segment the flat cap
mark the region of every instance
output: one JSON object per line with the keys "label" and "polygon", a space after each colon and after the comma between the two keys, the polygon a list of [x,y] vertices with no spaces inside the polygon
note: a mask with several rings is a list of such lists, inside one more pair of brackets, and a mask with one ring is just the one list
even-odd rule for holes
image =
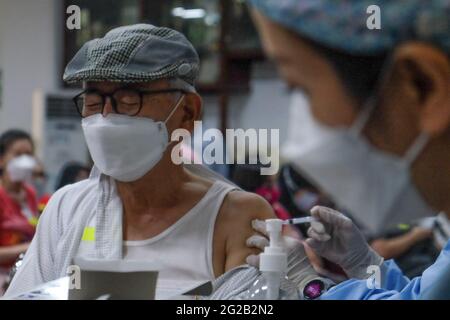
{"label": "flat cap", "polygon": [[183,80],[189,85],[193,87],[198,74],[199,64],[199,57],[192,44],[180,33],[170,28],[158,27],[148,24],[138,24],[116,28],[110,31],[102,38],[93,39],[85,43],[68,64],[65,70],[63,80],[69,83],[85,81],[138,82],[147,82],[162,79],[174,78]]}

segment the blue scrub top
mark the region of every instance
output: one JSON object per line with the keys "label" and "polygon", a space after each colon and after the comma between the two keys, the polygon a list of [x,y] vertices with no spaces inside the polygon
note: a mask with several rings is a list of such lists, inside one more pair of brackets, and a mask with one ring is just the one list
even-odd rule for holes
{"label": "blue scrub top", "polygon": [[393,260],[389,260],[384,263],[381,268],[381,288],[371,288],[367,280],[360,280],[350,279],[335,286],[322,296],[321,299],[326,300],[395,300],[400,299],[404,300],[425,299],[450,299],[450,240],[441,252],[435,263],[424,271],[422,275],[411,280],[405,277]]}

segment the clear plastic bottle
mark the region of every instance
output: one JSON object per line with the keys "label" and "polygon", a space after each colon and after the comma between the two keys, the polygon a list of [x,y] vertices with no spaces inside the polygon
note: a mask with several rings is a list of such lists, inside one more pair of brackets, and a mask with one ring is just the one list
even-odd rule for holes
{"label": "clear plastic bottle", "polygon": [[[271,293],[268,292],[268,285],[266,279],[262,276],[254,281],[252,285],[240,298],[244,300],[269,300]],[[298,291],[296,287],[293,283],[286,279],[282,279],[280,287],[277,294],[277,300],[298,300],[300,297]]]}
{"label": "clear plastic bottle", "polygon": [[298,299],[298,293],[296,287],[291,282],[286,279],[287,267],[287,253],[282,240],[282,231],[283,221],[278,219],[270,219],[266,221],[266,229],[268,233],[270,242],[269,246],[265,247],[264,251],[260,256],[260,269],[262,276],[254,282],[245,295],[247,299],[262,299],[266,300],[289,299]]}

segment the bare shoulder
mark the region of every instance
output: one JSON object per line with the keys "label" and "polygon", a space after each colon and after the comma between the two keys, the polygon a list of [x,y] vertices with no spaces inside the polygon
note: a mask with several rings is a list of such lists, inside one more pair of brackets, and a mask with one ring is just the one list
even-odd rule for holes
{"label": "bare shoulder", "polygon": [[220,214],[222,218],[229,223],[234,224],[239,224],[245,221],[250,221],[256,219],[265,219],[274,218],[273,210],[269,203],[265,199],[258,195],[253,193],[242,191],[233,191],[228,194],[223,203]]}
{"label": "bare shoulder", "polygon": [[215,271],[216,275],[223,273],[237,266],[245,264],[246,257],[251,254],[258,253],[254,249],[247,247],[246,240],[256,232],[252,230],[251,221],[255,219],[266,220],[264,219],[276,218],[272,208],[265,199],[255,194],[243,191],[232,191],[226,196],[223,202],[216,222],[215,235],[215,249],[220,248],[216,252],[221,251],[220,256],[216,255]]}

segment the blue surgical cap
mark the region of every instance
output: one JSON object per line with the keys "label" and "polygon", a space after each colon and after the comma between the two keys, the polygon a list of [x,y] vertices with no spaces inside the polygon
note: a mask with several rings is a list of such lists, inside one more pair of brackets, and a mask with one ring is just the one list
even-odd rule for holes
{"label": "blue surgical cap", "polygon": [[[424,41],[433,44],[448,53],[450,52],[450,0],[249,0],[250,4],[268,18],[322,45],[356,55],[371,55],[388,51],[403,41],[412,40]],[[374,13],[372,5],[378,6],[380,14],[380,29],[369,29],[366,22]]]}

